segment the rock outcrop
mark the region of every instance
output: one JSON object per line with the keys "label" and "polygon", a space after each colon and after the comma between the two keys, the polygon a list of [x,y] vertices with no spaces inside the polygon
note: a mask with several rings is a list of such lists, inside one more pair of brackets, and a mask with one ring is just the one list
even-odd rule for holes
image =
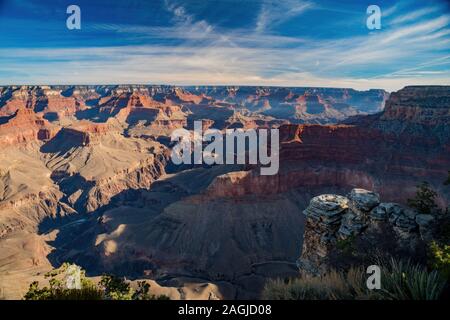
{"label": "rock outcrop", "polygon": [[311,199],[309,206],[303,211],[306,217],[305,231],[301,256],[297,263],[301,271],[310,274],[321,274],[330,267],[330,255],[335,250],[339,241],[361,237],[375,229],[380,229],[381,225],[392,227],[398,240],[390,245],[409,251],[413,255],[420,241],[430,241],[439,216],[431,214],[421,214],[396,203],[382,203],[378,194],[364,189],[353,189],[346,197],[333,194],[326,194],[317,196]]}
{"label": "rock outcrop", "polygon": [[9,145],[14,145],[37,141],[46,141],[54,137],[59,130],[59,128],[41,117],[35,114],[32,109],[25,108],[21,108],[16,110],[12,116],[4,117],[4,122],[0,117],[0,147],[5,147]]}

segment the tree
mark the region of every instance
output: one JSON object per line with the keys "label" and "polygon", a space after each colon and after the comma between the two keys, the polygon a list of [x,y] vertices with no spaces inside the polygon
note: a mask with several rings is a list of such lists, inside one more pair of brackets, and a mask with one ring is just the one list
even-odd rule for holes
{"label": "tree", "polygon": [[99,284],[104,290],[106,299],[117,300],[131,300],[133,295],[133,291],[130,286],[130,284],[125,281],[125,279],[111,275],[103,275]]}
{"label": "tree", "polygon": [[149,291],[151,286],[145,281],[137,281],[138,287],[134,292],[132,296],[132,300],[170,300],[169,296],[163,295],[158,295],[160,296],[150,294]]}
{"label": "tree", "polygon": [[134,293],[133,294],[132,299],[135,300],[149,300],[151,299],[151,295],[149,294],[150,286],[146,281],[138,281],[138,287]]}
{"label": "tree", "polygon": [[52,293],[50,289],[46,287],[45,287],[41,289],[39,287],[39,281],[35,281],[30,284],[30,285],[27,293],[25,294],[24,299],[27,300],[47,300],[51,299],[52,295]]}
{"label": "tree", "polygon": [[419,212],[425,214],[430,214],[437,211],[439,209],[435,201],[436,196],[437,198],[437,193],[429,186],[428,182],[423,182],[417,186],[416,196],[412,199],[408,199],[407,202],[409,206],[415,209]]}

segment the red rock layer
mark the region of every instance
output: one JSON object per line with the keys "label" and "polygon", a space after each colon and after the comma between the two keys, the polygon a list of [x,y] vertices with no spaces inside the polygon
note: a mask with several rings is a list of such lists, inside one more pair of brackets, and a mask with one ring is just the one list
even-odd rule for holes
{"label": "red rock layer", "polygon": [[357,187],[375,190],[389,201],[404,202],[409,198],[414,196],[416,185],[423,181],[430,182],[440,195],[438,201],[443,207],[449,203],[450,193],[442,184],[450,167],[450,144],[442,144],[437,137],[430,135],[426,137],[402,134],[398,135],[372,128],[346,125],[327,126],[317,125],[282,125],[280,129],[280,172],[275,176],[259,176],[259,168],[249,172],[232,173],[218,177],[209,187],[204,197],[239,197],[250,194],[268,195],[288,191],[294,188],[316,188],[322,186],[326,189],[331,186],[346,189]]}
{"label": "red rock layer", "polygon": [[44,114],[51,113],[57,114],[58,118],[69,116],[73,116],[78,111],[86,109],[84,102],[81,102],[76,99],[72,97],[64,97],[58,94],[59,95],[47,95],[47,104],[42,111]]}
{"label": "red rock layer", "polygon": [[123,93],[117,96],[110,97],[110,98],[102,103],[99,111],[101,114],[105,114],[113,116],[120,121],[133,124],[139,121],[143,121],[154,126],[161,126],[169,128],[178,128],[186,125],[186,120],[181,110],[181,107],[177,105],[168,105],[155,100],[148,95],[135,92],[136,93]]}
{"label": "red rock layer", "polygon": [[16,111],[15,115],[6,122],[0,125],[0,146],[4,147],[5,146],[40,140],[48,140],[55,136],[59,129],[58,127],[51,125],[48,121],[37,115],[36,115],[32,109],[21,108]]}
{"label": "red rock layer", "polygon": [[44,114],[50,113],[55,115],[58,117],[71,116],[80,110],[84,110],[86,107],[83,101],[79,100],[74,97],[66,97],[62,96],[60,90],[53,90],[42,88],[30,88],[24,87],[13,93],[11,99],[8,100],[5,105],[0,108],[0,116],[5,116],[14,114],[17,110],[26,108],[31,109],[38,113],[42,112]]}

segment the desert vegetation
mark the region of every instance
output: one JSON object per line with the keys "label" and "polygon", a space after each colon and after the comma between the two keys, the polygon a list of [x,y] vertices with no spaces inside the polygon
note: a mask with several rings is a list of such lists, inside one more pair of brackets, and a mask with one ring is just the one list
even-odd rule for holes
{"label": "desert vegetation", "polygon": [[[438,195],[425,181],[421,185],[417,186],[416,196],[408,201],[409,206],[421,213],[432,213],[437,217],[437,221],[435,223],[435,227],[433,239],[427,244],[427,264],[430,269],[437,270],[442,276],[448,280],[450,279],[450,215],[449,208],[441,209],[436,203],[435,199]],[[446,186],[450,186],[450,170],[447,179],[442,183]]]}
{"label": "desert vegetation", "polygon": [[79,278],[79,284],[78,288],[73,288],[68,285],[67,273],[70,268],[79,268],[78,266],[65,262],[62,266],[47,273],[45,277],[49,279],[49,286],[40,287],[39,282],[35,281],[30,284],[28,291],[23,298],[26,300],[169,300],[169,297],[162,295],[157,296],[149,293],[150,289],[150,285],[145,281],[138,281],[136,289],[132,288],[130,283],[123,278],[110,275],[103,275],[97,284],[86,276],[84,270],[80,269]]}
{"label": "desert vegetation", "polygon": [[427,182],[423,182],[417,186],[416,196],[412,199],[408,199],[407,204],[412,208],[423,214],[428,214],[433,213],[437,211],[440,211],[435,201],[437,194],[430,186]]}
{"label": "desert vegetation", "polygon": [[381,271],[381,278],[382,288],[378,290],[369,290],[366,285],[367,274],[362,266],[358,267],[353,267],[344,272],[335,270],[331,270],[323,275],[315,277],[311,276],[306,276],[294,279],[284,281],[280,280],[270,280],[266,285],[262,295],[264,299],[277,300],[391,300],[436,300],[441,297],[447,284],[445,279],[438,271],[429,271],[424,267],[418,264],[415,264],[408,260],[397,260],[392,258],[380,265]]}

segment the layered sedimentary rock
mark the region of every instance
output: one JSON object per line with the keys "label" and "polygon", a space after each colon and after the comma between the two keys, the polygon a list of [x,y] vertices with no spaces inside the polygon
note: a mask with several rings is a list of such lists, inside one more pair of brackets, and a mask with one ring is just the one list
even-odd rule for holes
{"label": "layered sedimentary rock", "polygon": [[[102,121],[117,114],[124,108],[144,108],[157,109],[163,107],[179,106],[193,112],[203,112],[203,108],[214,106],[225,112],[220,117],[219,123],[227,120],[227,110],[244,111],[251,118],[271,117],[297,123],[334,123],[356,114],[377,112],[381,110],[388,95],[385,91],[381,90],[358,91],[350,89],[247,87],[182,87],[162,86],[127,85],[123,86],[12,86],[0,88],[0,116],[7,116],[12,114],[19,108],[29,108],[40,113],[46,118],[53,121],[60,120],[66,117],[74,117]],[[166,115],[170,118],[169,112],[164,111]]]}
{"label": "layered sedimentary rock", "polygon": [[110,199],[122,191],[128,189],[149,188],[152,182],[164,173],[166,159],[164,148],[156,142],[145,141],[134,138],[126,138],[115,128],[103,123],[95,123],[83,121],[72,126],[62,129],[55,138],[47,142],[41,149],[43,153],[46,165],[52,172],[51,178],[58,184],[65,194],[70,205],[82,212],[91,212],[109,203]]}
{"label": "layered sedimentary rock", "polygon": [[58,88],[53,88],[49,86],[25,86],[13,89],[11,88],[7,95],[6,91],[3,98],[6,105],[0,106],[0,115],[11,115],[19,109],[30,109],[37,113],[52,120],[56,120],[62,117],[71,116],[75,114],[78,111],[85,109],[84,98],[73,96],[64,96],[62,90]]}
{"label": "layered sedimentary rock", "polygon": [[[326,179],[320,177],[320,170],[340,176],[340,183],[349,187],[357,186],[376,191],[385,199],[403,203],[415,193],[415,185],[422,181],[429,181],[440,195],[439,204],[443,206],[448,204],[450,196],[442,184],[450,167],[450,141],[447,134],[449,121],[444,114],[450,112],[448,101],[450,94],[450,87],[408,87],[392,95],[394,101],[388,100],[386,104],[386,111],[377,115],[354,119],[347,124],[330,126],[306,125],[288,125],[280,127],[281,149],[280,158],[281,167],[290,168],[295,172],[312,169],[318,170],[317,179]],[[358,173],[355,175],[342,175],[343,171]],[[410,110],[415,110],[413,119],[407,115]],[[430,96],[430,104],[424,96]]]}
{"label": "layered sedimentary rock", "polygon": [[406,144],[425,143],[440,143],[444,145],[448,145],[450,130],[448,124],[450,120],[449,109],[450,111],[450,86],[409,86],[397,92],[392,93],[391,97],[386,103],[385,112],[365,117],[356,116],[343,122],[363,127],[379,129],[380,131],[394,135],[401,138]]}
{"label": "layered sedimentary rock", "polygon": [[52,138],[58,131],[60,129],[41,117],[35,114],[32,109],[24,108],[17,109],[12,116],[0,118],[0,146],[4,147],[10,145],[15,145],[35,141],[46,141]]}
{"label": "layered sedimentary rock", "polygon": [[48,218],[52,218],[61,217],[75,212],[72,208],[60,201],[63,196],[63,194],[50,178],[51,172],[39,158],[39,152],[36,145],[37,142],[33,141],[26,144],[22,144],[19,146],[3,146],[0,155],[0,238],[4,237],[11,233],[21,230],[25,230],[28,232],[35,232],[39,224],[44,220]]}
{"label": "layered sedimentary rock", "polygon": [[336,249],[338,241],[353,238],[362,237],[373,229],[380,229],[380,225],[388,225],[395,233],[398,239],[390,246],[401,248],[410,252],[413,257],[420,241],[428,241],[432,238],[433,230],[439,219],[439,214],[422,214],[396,203],[382,203],[378,194],[364,189],[353,189],[346,197],[333,194],[326,194],[317,196],[311,199],[309,206],[304,210],[306,220],[302,251],[298,264],[301,272],[312,274],[319,274],[327,271],[330,266],[330,255]]}
{"label": "layered sedimentary rock", "polygon": [[437,125],[448,124],[450,120],[450,110],[449,112],[450,103],[449,88],[446,86],[409,86],[401,90],[392,94],[389,100],[386,104],[385,110],[381,118],[383,120],[394,120],[412,124]]}
{"label": "layered sedimentary rock", "polygon": [[[435,90],[427,87],[412,87],[393,94],[395,101],[404,101],[404,107],[395,102],[387,101],[387,114],[395,113],[392,109],[407,109],[410,101],[414,101],[415,108],[423,108],[422,114],[434,115],[434,124],[447,124],[445,127],[432,125],[429,119],[424,122],[420,117],[409,122],[408,118],[401,116],[403,111],[398,113],[398,118],[384,113],[353,120],[351,124],[331,125],[280,125],[280,169],[278,174],[273,176],[260,176],[255,170],[229,174],[216,178],[216,184],[210,186],[208,192],[219,195],[240,196],[247,194],[274,194],[288,191],[294,188],[310,188],[336,186],[347,190],[353,187],[361,187],[377,191],[385,200],[403,203],[415,193],[416,184],[427,180],[439,193],[438,203],[445,207],[449,202],[450,195],[442,184],[450,167],[450,142],[444,139],[445,130],[449,127],[446,118],[439,118],[444,111],[449,112],[450,106],[446,104],[450,93],[449,87],[439,87]],[[402,123],[406,131],[396,130],[398,123]],[[427,103],[424,95],[431,95],[432,104]],[[411,90],[421,97],[416,100],[411,96]],[[433,113],[436,108],[440,110],[437,114]],[[404,90],[406,98],[401,98]]]}
{"label": "layered sedimentary rock", "polygon": [[[314,102],[320,99],[322,106],[320,109],[324,109],[323,105],[327,104],[334,109],[338,111],[349,107],[353,107],[362,112],[377,112],[383,110],[384,102],[388,95],[384,90],[379,90],[357,91],[352,89],[340,88],[315,88],[307,87],[291,88],[253,87],[216,87],[198,86],[196,87],[187,87],[186,89],[196,94],[203,93],[207,96],[216,100],[244,106],[250,110],[254,110],[267,111],[271,112],[276,110],[281,111],[284,105],[288,109],[292,106],[291,110],[295,111],[295,106],[300,105],[302,101],[309,101],[313,102],[311,106],[314,110]],[[310,115],[319,113],[312,111]],[[312,97],[311,101],[310,99],[304,97]]]}

